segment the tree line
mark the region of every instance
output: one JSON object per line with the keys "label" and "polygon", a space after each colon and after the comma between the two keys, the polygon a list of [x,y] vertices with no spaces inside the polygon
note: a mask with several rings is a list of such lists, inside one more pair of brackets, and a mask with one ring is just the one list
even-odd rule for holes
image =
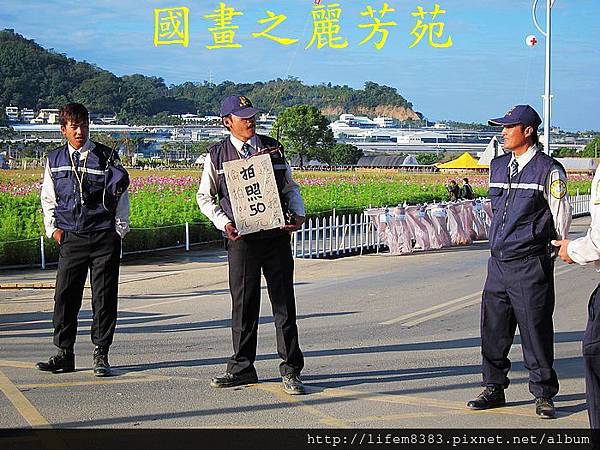
{"label": "tree line", "polygon": [[186,82],[182,84],[167,86],[163,78],[136,74],[119,77],[89,62],[79,62],[53,50],[44,48],[9,29],[0,31],[0,107],[11,105],[36,109],[55,108],[72,101],[83,103],[94,113],[117,113],[118,120],[131,124],[149,124],[156,116],[161,115],[160,120],[169,122],[168,115],[195,112],[201,115],[218,115],[221,99],[232,94],[246,95],[255,102],[255,106],[278,115],[287,107],[302,104],[311,105],[321,109],[337,107],[349,112],[357,112],[362,108],[373,108],[381,105],[412,109],[412,104],[399,94],[395,88],[367,81],[362,89],[354,89],[348,86],[335,86],[330,83],[313,86],[304,85],[299,79],[293,77],[253,83],[234,83],[228,80],[218,84],[206,82],[200,83]]}

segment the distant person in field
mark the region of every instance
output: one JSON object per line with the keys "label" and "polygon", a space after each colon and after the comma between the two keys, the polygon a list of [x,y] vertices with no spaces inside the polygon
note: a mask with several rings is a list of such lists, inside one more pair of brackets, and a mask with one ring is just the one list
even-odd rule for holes
{"label": "distant person in field", "polygon": [[128,174],[121,166],[117,153],[112,149],[89,139],[89,113],[82,104],[70,103],[61,108],[59,115],[62,133],[68,142],[49,153],[45,170],[41,194],[41,200],[47,237],[54,239],[59,247],[59,256],[54,299],[54,344],[58,349],[58,353],[46,362],[37,362],[36,369],[54,373],[75,371],[74,347],[77,333],[77,320],[82,301],[84,286],[89,270],[92,299],[92,311],[91,338],[96,347],[93,353],[93,372],[95,376],[110,376],[108,354],[116,327],[119,268],[120,264],[121,240],[129,230],[129,199],[127,191],[129,180]]}
{"label": "distant person in field", "polygon": [[451,202],[455,202],[459,200],[460,196],[460,188],[456,182],[455,180],[451,180],[447,188],[449,195],[449,201]]}
{"label": "distant person in field", "polygon": [[473,189],[469,182],[468,178],[464,177],[466,178],[463,178],[463,185],[461,186],[460,195],[461,198],[467,200],[472,200],[476,197],[475,196]]}

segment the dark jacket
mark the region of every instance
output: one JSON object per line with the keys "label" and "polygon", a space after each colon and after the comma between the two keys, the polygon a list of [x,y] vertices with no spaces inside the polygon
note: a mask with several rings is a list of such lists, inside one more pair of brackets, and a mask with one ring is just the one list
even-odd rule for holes
{"label": "dark jacket", "polygon": [[511,158],[511,152],[492,160],[490,170],[490,192],[493,214],[489,235],[492,257],[507,261],[537,255],[546,254],[550,241],[556,237],[555,227],[552,214],[547,200],[544,195],[547,178],[554,165],[560,165],[557,161],[542,152],[538,152],[514,179],[510,180],[508,165]]}
{"label": "dark jacket", "polygon": [[[103,230],[115,228],[115,209],[105,205],[116,205],[116,199],[106,202],[106,176],[109,159],[113,153],[111,149],[99,143],[95,143],[94,148],[89,151],[85,161],[80,162],[81,191],[79,181],[75,173],[72,161],[66,144],[50,152],[48,156],[48,162],[53,181],[57,204],[54,213],[57,227],[67,231],[86,232]],[[118,156],[113,154],[112,158],[118,160]]]}

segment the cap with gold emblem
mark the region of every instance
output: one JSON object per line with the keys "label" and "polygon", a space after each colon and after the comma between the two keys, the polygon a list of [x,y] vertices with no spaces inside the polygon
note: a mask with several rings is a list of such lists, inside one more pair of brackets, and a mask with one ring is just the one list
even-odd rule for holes
{"label": "cap with gold emblem", "polygon": [[503,117],[495,119],[490,119],[488,122],[489,125],[500,126],[522,124],[527,127],[530,126],[537,130],[538,127],[542,122],[537,112],[529,105],[517,105],[510,109]]}
{"label": "cap with gold emblem", "polygon": [[259,110],[253,107],[251,102],[247,97],[243,96],[232,95],[224,99],[221,106],[220,116],[224,117],[231,114],[241,118],[249,118],[257,114]]}

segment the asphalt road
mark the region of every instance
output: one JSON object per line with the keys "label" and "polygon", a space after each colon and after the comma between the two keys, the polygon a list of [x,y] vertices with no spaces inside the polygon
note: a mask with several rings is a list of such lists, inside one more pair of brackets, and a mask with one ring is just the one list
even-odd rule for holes
{"label": "asphalt road", "polygon": [[[295,278],[301,346],[307,360],[302,376],[311,393],[304,396],[289,396],[281,391],[272,316],[267,294],[263,291],[257,363],[260,383],[236,389],[212,389],[208,380],[224,370],[227,357],[231,354],[230,311],[225,254],[216,250],[155,256],[125,263],[122,268],[119,322],[110,357],[116,376],[100,380],[91,375],[92,345],[88,336],[91,316],[88,288],[80,317],[75,373],[54,375],[34,370],[35,362],[47,359],[55,350],[51,342],[52,290],[0,290],[0,417],[0,427],[46,426],[75,428],[86,427],[271,427],[416,427],[524,427],[588,428],[584,387],[581,343],[589,295],[599,281],[594,268],[556,264],[557,304],[555,314],[556,366],[562,389],[555,399],[559,418],[545,422],[535,416],[518,337],[511,352],[513,367],[506,408],[475,412],[465,409],[465,402],[480,393],[479,305],[489,251],[486,242],[468,247],[402,256],[377,254],[329,260],[297,260]],[[53,282],[52,270],[0,273],[0,283],[31,282]],[[585,231],[590,218],[576,219],[572,228],[574,237]]]}

